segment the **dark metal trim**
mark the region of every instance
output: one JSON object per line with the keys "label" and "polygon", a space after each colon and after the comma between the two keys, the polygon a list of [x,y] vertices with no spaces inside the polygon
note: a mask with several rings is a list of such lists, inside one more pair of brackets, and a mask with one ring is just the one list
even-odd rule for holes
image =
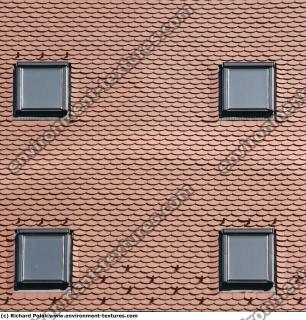
{"label": "dark metal trim", "polygon": [[70,229],[66,228],[27,228],[25,229],[18,229],[16,230],[16,234],[26,234],[41,233],[46,234],[44,233],[61,234],[72,234],[72,232]]}
{"label": "dark metal trim", "polygon": [[14,65],[17,67],[21,67],[25,66],[25,67],[29,66],[33,67],[37,66],[39,67],[41,66],[46,67],[51,66],[49,67],[60,66],[65,66],[70,67],[71,65],[69,62],[65,61],[19,61]]}
{"label": "dark metal trim", "polygon": [[234,61],[230,62],[225,62],[221,65],[224,67],[231,67],[246,68],[250,68],[255,67],[253,68],[263,67],[267,67],[267,68],[271,67],[275,67],[276,64],[273,62],[268,61],[258,62],[249,62],[237,61]]}
{"label": "dark metal trim", "polygon": [[220,230],[221,234],[244,234],[257,233],[262,234],[260,233],[269,234],[269,233],[273,234],[275,233],[275,229],[271,228],[226,228],[221,231]]}

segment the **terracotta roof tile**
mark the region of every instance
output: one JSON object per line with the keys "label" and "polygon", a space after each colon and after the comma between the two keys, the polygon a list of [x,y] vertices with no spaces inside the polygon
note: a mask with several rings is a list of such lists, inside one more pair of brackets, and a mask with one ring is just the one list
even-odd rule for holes
{"label": "terracotta roof tile", "polygon": [[[185,183],[192,185],[195,193],[116,264],[101,276],[101,283],[95,284],[69,306],[70,310],[224,311],[256,310],[271,293],[257,293],[219,292],[219,255],[218,232],[226,227],[275,227],[277,232],[277,288],[286,283],[299,267],[305,266],[305,109],[299,110],[277,128],[235,165],[229,175],[221,175],[218,164],[239,146],[241,139],[250,137],[261,125],[262,121],[225,121],[218,118],[219,81],[218,68],[223,61],[275,61],[277,65],[277,107],[290,100],[298,89],[306,86],[305,39],[305,19],[306,5],[304,0],[236,0],[212,0],[204,3],[191,2],[194,13],[132,70],[110,89],[75,122],[23,167],[23,171],[15,175],[9,173],[7,165],[53,122],[46,121],[12,121],[12,65],[17,61],[38,60],[43,52],[45,60],[64,60],[67,52],[72,68],[72,106],[76,105],[89,88],[95,88],[98,76],[105,77],[129,54],[173,16],[181,5],[180,1],[153,2],[113,0],[104,3],[94,0],[50,0],[27,0],[20,2],[0,1],[0,55],[2,63],[0,77],[1,126],[0,169],[0,218],[5,237],[1,231],[1,249],[0,310],[48,310],[60,293],[22,293],[13,291],[14,271],[14,230],[23,227],[66,227],[74,230],[75,282],[86,274],[86,267],[94,267],[100,257],[104,257],[148,218]],[[305,289],[301,288],[279,306],[278,311],[300,311],[306,308]]]}

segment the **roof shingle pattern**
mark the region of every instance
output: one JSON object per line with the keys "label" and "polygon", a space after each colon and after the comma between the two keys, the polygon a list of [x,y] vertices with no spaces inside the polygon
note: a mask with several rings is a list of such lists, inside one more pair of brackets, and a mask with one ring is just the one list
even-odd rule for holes
{"label": "roof shingle pattern", "polygon": [[[77,282],[91,266],[146,220],[184,183],[192,186],[196,192],[112,268],[101,276],[103,281],[89,289],[69,306],[68,310],[93,311],[97,310],[224,311],[256,310],[271,293],[255,292],[220,292],[218,275],[219,261],[218,231],[226,227],[275,227],[277,234],[277,287],[281,288],[296,271],[306,263],[305,172],[305,105],[278,127],[259,144],[225,176],[218,171],[218,164],[245,139],[261,126],[262,121],[240,121],[218,120],[218,68],[223,61],[274,61],[277,65],[277,106],[287,102],[297,90],[306,87],[306,2],[302,0],[231,0],[189,1],[194,13],[146,58],[127,74],[63,132],[33,159],[27,163],[19,174],[13,175],[8,170],[9,163],[49,125],[49,121],[12,121],[13,80],[11,67],[16,61],[47,60],[62,60],[67,57],[72,66],[72,106],[85,95],[88,88],[94,88],[98,76],[106,77],[119,62],[176,13],[182,5],[180,0],[170,1],[111,0],[107,1],[85,0],[38,0],[0,0],[0,57],[1,61],[0,84],[0,176],[0,310],[48,310],[60,293],[13,292],[15,228],[32,227],[66,227],[74,230],[74,258],[73,283]],[[305,287],[301,287],[279,306],[278,310],[306,310]]]}

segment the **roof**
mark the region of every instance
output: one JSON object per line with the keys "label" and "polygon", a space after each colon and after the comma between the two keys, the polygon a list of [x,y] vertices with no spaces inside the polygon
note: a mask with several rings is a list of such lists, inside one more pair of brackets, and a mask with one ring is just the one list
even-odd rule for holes
{"label": "roof", "polygon": [[[57,61],[68,60],[72,67],[72,107],[86,95],[87,89],[96,89],[98,77],[104,78],[111,74],[119,63],[171,18],[182,6],[182,1],[98,0],[1,1],[0,10],[0,57],[1,61],[0,84],[0,222],[0,310],[48,310],[57,303],[60,293],[14,292],[14,246],[15,230],[19,228],[68,228],[73,231],[73,284],[85,277],[88,267],[95,267],[99,258],[106,256],[126,237],[149,218],[185,184],[192,187],[194,193],[101,276],[101,280],[75,298],[66,310],[92,311],[96,310],[223,311],[256,310],[272,293],[254,292],[219,292],[219,231],[225,228],[259,227],[276,229],[277,243],[277,287],[281,288],[306,263],[305,244],[305,103],[250,150],[226,174],[220,171],[220,163],[237,149],[242,140],[252,136],[264,121],[220,120],[218,115],[219,65],[228,61],[269,61],[277,63],[277,107],[291,100],[297,91],[306,87],[306,4],[304,0],[237,0],[187,1],[193,12],[149,54],[106,91],[60,134],[25,164],[18,173],[9,172],[8,165],[53,123],[49,121],[12,121],[13,86],[12,67],[18,61],[48,60]],[[276,309],[298,311],[306,308],[305,288],[299,287]]]}

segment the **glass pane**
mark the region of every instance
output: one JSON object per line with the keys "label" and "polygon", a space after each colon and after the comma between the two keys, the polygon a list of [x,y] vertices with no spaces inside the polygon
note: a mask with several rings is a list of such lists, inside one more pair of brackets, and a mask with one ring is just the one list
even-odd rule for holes
{"label": "glass pane", "polygon": [[64,236],[54,235],[33,235],[29,236],[24,236],[24,280],[59,280],[63,279],[64,267]]}
{"label": "glass pane", "polygon": [[269,278],[268,273],[268,236],[262,235],[230,235],[228,241],[228,264],[229,278],[232,280],[264,280]]}
{"label": "glass pane", "polygon": [[269,68],[259,69],[253,68],[249,69],[245,68],[233,68],[228,70],[228,95],[227,99],[229,108],[242,109],[246,109],[253,108],[251,109],[262,108],[269,108],[269,92],[270,88],[269,83]]}
{"label": "glass pane", "polygon": [[63,89],[63,68],[47,67],[37,67],[29,68],[27,67],[22,69],[22,86],[21,91],[23,102],[23,109],[43,109],[62,108],[64,104]]}

